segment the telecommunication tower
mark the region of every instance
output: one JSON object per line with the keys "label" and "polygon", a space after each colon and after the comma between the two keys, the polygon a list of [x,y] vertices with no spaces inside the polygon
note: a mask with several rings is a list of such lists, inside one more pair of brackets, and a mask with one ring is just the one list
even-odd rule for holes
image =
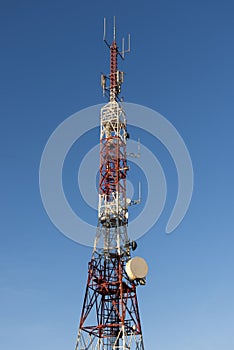
{"label": "telecommunication tower", "polygon": [[101,75],[101,82],[103,93],[109,97],[109,102],[100,109],[100,154],[98,223],[92,256],[88,266],[88,276],[84,300],[81,315],[76,346],[76,350],[144,350],[141,324],[136,291],[137,286],[145,284],[148,267],[144,259],[140,257],[131,258],[131,251],[136,249],[136,242],[130,240],[127,233],[128,221],[128,205],[136,204],[140,200],[132,201],[126,197],[126,183],[128,168],[127,161],[126,144],[129,137],[127,130],[126,116],[120,101],[119,96],[124,77],[124,72],[118,70],[117,62],[118,58],[124,59],[124,53],[130,51],[130,35],[128,42],[128,49],[124,51],[124,39],[122,43],[122,51],[119,51],[116,41],[116,27],[114,22],[114,32],[112,44],[108,44],[106,37],[106,22],[104,18],[104,40],[110,51],[110,75]]}

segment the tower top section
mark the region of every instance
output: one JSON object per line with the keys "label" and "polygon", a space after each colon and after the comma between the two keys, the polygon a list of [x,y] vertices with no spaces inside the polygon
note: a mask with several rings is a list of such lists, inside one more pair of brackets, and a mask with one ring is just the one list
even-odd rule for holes
{"label": "tower top section", "polygon": [[[113,31],[113,39],[111,44],[109,44],[106,38],[106,18],[104,18],[103,40],[109,49],[110,51],[110,71],[109,75],[101,74],[101,84],[103,92],[103,95],[108,97],[110,102],[116,101],[119,99],[119,95],[121,91],[121,86],[124,80],[124,72],[118,70],[118,55],[123,61],[125,57],[125,53],[130,53],[130,34],[128,34],[128,47],[125,51],[125,41],[122,37],[122,47],[120,51],[116,41],[116,21],[114,16]],[[109,79],[109,85],[107,82]]]}

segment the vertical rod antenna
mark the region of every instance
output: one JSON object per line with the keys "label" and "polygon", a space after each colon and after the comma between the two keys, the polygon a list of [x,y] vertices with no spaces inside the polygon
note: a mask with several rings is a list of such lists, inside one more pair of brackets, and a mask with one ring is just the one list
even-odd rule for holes
{"label": "vertical rod antenna", "polygon": [[137,149],[138,147],[138,152],[137,153],[139,158],[140,156],[140,138],[138,138],[138,145]]}
{"label": "vertical rod antenna", "polygon": [[103,41],[106,42],[106,19],[104,16],[103,29]]}
{"label": "vertical rod antenna", "polygon": [[139,182],[139,202],[141,202],[141,182]]}
{"label": "vertical rod antenna", "polygon": [[124,51],[125,48],[124,47],[125,42],[124,44],[124,36],[122,39],[122,55],[121,53],[123,60],[124,58],[125,49]]}
{"label": "vertical rod antenna", "polygon": [[116,18],[114,15],[114,24],[113,33],[114,41],[116,41]]}

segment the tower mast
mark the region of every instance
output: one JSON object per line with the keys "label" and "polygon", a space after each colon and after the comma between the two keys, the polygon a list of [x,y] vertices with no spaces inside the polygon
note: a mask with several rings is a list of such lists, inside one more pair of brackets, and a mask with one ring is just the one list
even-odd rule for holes
{"label": "tower mast", "polygon": [[[128,169],[126,151],[126,145],[128,137],[125,113],[119,100],[119,95],[123,81],[124,73],[118,70],[118,57],[124,58],[124,40],[122,52],[119,51],[116,41],[116,28],[114,19],[114,31],[113,40],[110,46],[106,40],[106,22],[104,18],[104,40],[110,51],[110,72],[109,76],[102,75],[101,82],[104,94],[109,96],[109,102],[100,109],[100,157],[99,182],[98,224],[92,257],[88,267],[88,277],[76,345],[76,350],[144,350],[141,325],[136,290],[137,285],[144,284],[148,268],[144,259],[137,257],[131,259],[131,250],[135,250],[137,244],[129,240],[127,232],[128,220],[128,208],[129,202],[126,198],[126,181]],[[107,88],[107,81],[110,82]],[[130,50],[130,41],[128,51]]]}

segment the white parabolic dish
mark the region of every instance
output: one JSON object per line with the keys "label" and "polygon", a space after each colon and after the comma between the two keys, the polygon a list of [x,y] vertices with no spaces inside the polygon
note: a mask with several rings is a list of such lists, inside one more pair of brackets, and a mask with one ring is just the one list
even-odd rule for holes
{"label": "white parabolic dish", "polygon": [[132,280],[138,279],[145,278],[148,272],[148,266],[146,262],[143,258],[139,257],[134,257],[127,262],[126,267],[126,272],[129,278]]}

